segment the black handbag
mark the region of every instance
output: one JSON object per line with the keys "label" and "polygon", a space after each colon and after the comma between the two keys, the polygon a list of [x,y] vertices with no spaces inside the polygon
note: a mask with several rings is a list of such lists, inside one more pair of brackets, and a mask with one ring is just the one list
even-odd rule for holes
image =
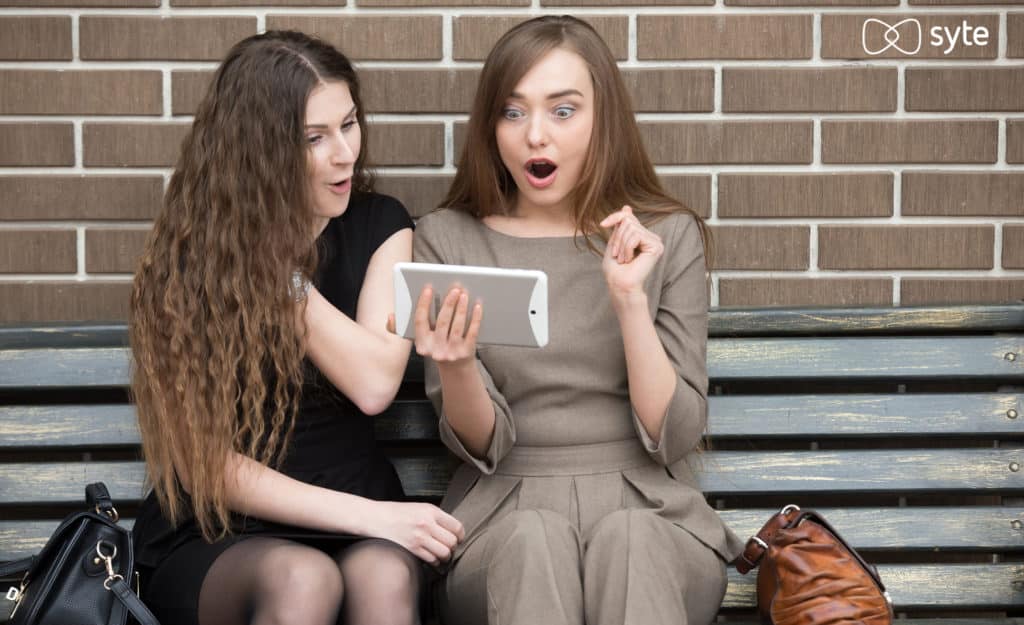
{"label": "black handbag", "polygon": [[158,621],[130,588],[129,582],[134,581],[134,562],[131,532],[117,523],[118,515],[104,483],[94,483],[86,487],[87,511],[71,514],[62,521],[38,555],[0,565],[0,577],[11,577],[23,573],[20,585],[10,588],[4,597],[11,612],[9,620],[10,625],[125,625],[130,614],[142,625],[159,625]]}

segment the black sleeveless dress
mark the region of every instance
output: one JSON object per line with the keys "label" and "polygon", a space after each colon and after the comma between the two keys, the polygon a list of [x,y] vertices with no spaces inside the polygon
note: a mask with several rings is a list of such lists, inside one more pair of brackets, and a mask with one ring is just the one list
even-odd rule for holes
{"label": "black sleeveless dress", "polygon": [[[288,476],[308,483],[377,500],[401,500],[405,496],[394,468],[376,447],[372,418],[361,412],[307,361],[307,373],[291,442],[280,470]],[[163,515],[152,492],[140,508],[134,528],[135,556],[141,579],[143,599],[162,623],[196,623],[199,592],[209,567],[229,547],[252,536],[276,536],[335,551],[360,538],[335,535],[238,516],[234,534],[213,544],[205,542],[194,519],[187,519],[175,529]],[[324,297],[345,314],[354,320],[360,291],[372,255],[393,233],[414,226],[404,206],[392,197],[369,193],[354,193],[345,214],[330,221],[319,238],[321,262],[314,282]]]}

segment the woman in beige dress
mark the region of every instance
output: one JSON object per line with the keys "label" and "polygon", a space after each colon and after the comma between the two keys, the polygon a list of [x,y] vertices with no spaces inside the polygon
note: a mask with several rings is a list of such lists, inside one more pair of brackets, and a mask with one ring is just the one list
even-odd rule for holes
{"label": "woman in beige dress", "polygon": [[456,287],[447,293],[433,328],[429,322],[430,288],[422,292],[415,315],[417,351],[427,357],[427,391],[437,407],[443,441],[462,461],[442,505],[464,524],[467,538],[454,549],[440,595],[441,616],[448,625],[588,624],[703,625],[712,621],[726,590],[726,567],[742,546],[705,501],[694,476],[706,420],[706,353],[707,297],[704,245],[707,230],[699,217],[663,191],[643,147],[626,90],[612,55],[592,27],[573,17],[531,19],[504,34],[490,54],[482,71],[457,174],[442,208],[419,221],[413,254],[417,261],[544,270],[549,279],[549,344],[541,349],[476,345],[477,330],[487,310]]}

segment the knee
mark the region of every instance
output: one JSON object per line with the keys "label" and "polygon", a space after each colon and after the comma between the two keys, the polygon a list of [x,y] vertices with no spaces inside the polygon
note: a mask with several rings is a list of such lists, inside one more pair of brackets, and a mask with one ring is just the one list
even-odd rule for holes
{"label": "knee", "polygon": [[409,597],[416,597],[419,589],[419,572],[418,565],[411,555],[397,547],[377,552],[373,557],[345,563],[341,569],[349,595],[358,594],[361,601],[376,604],[383,608],[409,603]]}
{"label": "knee", "polygon": [[568,520],[554,512],[543,510],[522,510],[513,512],[502,519],[494,526],[493,531],[504,537],[503,543],[506,548],[516,550],[532,550],[550,543],[578,546],[579,540],[577,531]]}
{"label": "knee", "polygon": [[264,580],[257,592],[257,610],[271,622],[282,624],[318,622],[320,613],[325,615],[336,614],[341,604],[344,588],[341,572],[333,559],[321,552],[311,549],[294,550],[290,549],[282,549],[270,554],[260,566],[265,569],[259,577]]}
{"label": "knee", "polygon": [[623,509],[615,511],[598,521],[591,532],[586,545],[587,551],[609,549],[621,549],[624,545],[639,546],[649,543],[665,546],[663,533],[671,523],[648,510]]}
{"label": "knee", "polygon": [[499,521],[492,529],[496,534],[499,552],[491,562],[509,562],[516,561],[527,564],[541,560],[556,559],[562,562],[567,560],[579,562],[580,542],[577,530],[568,520],[554,512],[543,510],[522,510],[513,512]]}

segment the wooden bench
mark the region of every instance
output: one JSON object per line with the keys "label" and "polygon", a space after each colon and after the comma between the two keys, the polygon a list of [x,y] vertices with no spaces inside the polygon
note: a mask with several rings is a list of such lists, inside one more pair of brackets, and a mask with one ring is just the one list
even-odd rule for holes
{"label": "wooden bench", "polygon": [[[788,503],[819,509],[879,569],[900,614],[922,623],[943,616],[942,623],[1024,622],[1024,567],[1024,303],[1005,306],[866,310],[781,310],[712,312],[708,359],[712,394],[709,404],[710,450],[703,455],[702,485],[712,503],[740,536],[747,537],[775,510]],[[103,479],[129,519],[143,494],[144,465],[138,460],[138,433],[125,390],[129,373],[124,326],[0,328],[0,560],[18,558],[39,549],[61,516],[81,505],[85,483]],[[379,435],[412,498],[437,502],[455,463],[438,442],[435,416],[422,391],[422,363],[414,358],[396,403],[377,422]],[[719,620],[750,620],[754,604],[754,576],[744,577],[730,569],[730,585]]]}

